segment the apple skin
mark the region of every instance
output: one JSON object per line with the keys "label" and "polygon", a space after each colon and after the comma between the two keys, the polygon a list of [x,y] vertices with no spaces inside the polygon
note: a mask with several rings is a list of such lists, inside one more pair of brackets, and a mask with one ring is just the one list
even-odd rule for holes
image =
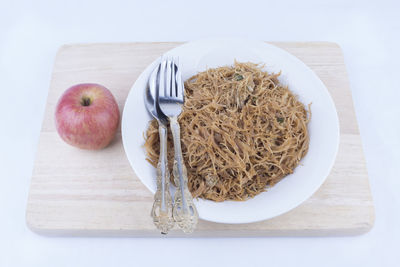
{"label": "apple skin", "polygon": [[62,139],[67,143],[71,145],[82,149],[97,150],[105,147],[111,142],[114,137],[119,125],[120,113],[115,98],[109,90],[100,84],[88,83],[74,85],[65,91],[57,103],[55,115],[55,123],[57,131]]}

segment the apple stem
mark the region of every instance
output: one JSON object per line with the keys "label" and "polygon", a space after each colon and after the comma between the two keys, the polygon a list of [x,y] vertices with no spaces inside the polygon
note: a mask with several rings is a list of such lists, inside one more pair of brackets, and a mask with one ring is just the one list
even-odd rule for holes
{"label": "apple stem", "polygon": [[89,97],[85,96],[83,96],[81,100],[81,105],[84,106],[89,106],[91,103],[91,99]]}

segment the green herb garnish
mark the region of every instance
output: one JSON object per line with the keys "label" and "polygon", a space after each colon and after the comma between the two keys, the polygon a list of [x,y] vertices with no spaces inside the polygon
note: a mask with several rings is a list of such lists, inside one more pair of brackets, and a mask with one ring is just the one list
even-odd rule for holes
{"label": "green herb garnish", "polygon": [[283,123],[284,122],[284,118],[278,117],[277,120],[279,123]]}
{"label": "green herb garnish", "polygon": [[239,81],[244,79],[244,77],[240,74],[235,73],[234,78],[236,81]]}

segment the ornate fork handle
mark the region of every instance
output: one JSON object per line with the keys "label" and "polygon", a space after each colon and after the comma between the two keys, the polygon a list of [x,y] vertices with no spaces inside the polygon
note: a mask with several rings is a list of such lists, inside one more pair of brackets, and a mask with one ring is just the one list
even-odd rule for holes
{"label": "ornate fork handle", "polygon": [[173,207],[172,203],[172,199],[170,194],[169,187],[170,177],[168,169],[167,152],[167,127],[158,121],[159,125],[160,147],[160,153],[159,160],[157,166],[157,190],[154,196],[154,201],[151,213],[155,226],[160,230],[162,234],[167,234],[170,229],[174,227],[174,221],[172,211]]}
{"label": "ornate fork handle", "polygon": [[175,156],[173,168],[174,181],[177,186],[177,190],[175,194],[173,212],[173,216],[175,221],[182,230],[186,233],[191,233],[195,228],[197,224],[198,220],[198,213],[193,201],[193,199],[187,185],[188,181],[187,175],[187,171],[183,161],[181,146],[180,135],[180,127],[177,121],[177,117],[170,117],[170,123],[173,136],[174,144]]}

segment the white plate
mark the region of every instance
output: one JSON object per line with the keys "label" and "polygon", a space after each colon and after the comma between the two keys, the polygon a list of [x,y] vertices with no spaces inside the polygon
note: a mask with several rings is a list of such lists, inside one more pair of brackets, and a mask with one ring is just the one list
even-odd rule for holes
{"label": "white plate", "polygon": [[[335,106],[327,89],[315,73],[296,57],[272,45],[257,41],[230,39],[214,39],[189,42],[169,51],[167,55],[179,57],[184,79],[188,78],[207,67],[215,67],[225,65],[232,65],[235,59],[239,61],[250,61],[256,63],[265,63],[267,72],[283,72],[279,79],[283,84],[287,84],[292,92],[298,95],[301,102],[305,104],[311,103],[312,117],[308,126],[310,137],[309,151],[295,170],[293,174],[289,175],[269,190],[258,195],[252,199],[242,202],[228,201],[216,203],[212,201],[200,199],[195,201],[200,218],[209,221],[224,223],[249,223],[268,219],[289,211],[308,199],[321,185],[329,174],[335,160],[339,142],[339,125]],[[143,135],[151,118],[144,105],[143,94],[150,73],[157,64],[158,59],[145,69],[132,87],[125,104],[122,120],[122,136],[124,148],[130,163],[137,176],[150,191],[154,193],[156,189],[156,170],[145,160],[146,154],[143,147],[144,141]]]}

